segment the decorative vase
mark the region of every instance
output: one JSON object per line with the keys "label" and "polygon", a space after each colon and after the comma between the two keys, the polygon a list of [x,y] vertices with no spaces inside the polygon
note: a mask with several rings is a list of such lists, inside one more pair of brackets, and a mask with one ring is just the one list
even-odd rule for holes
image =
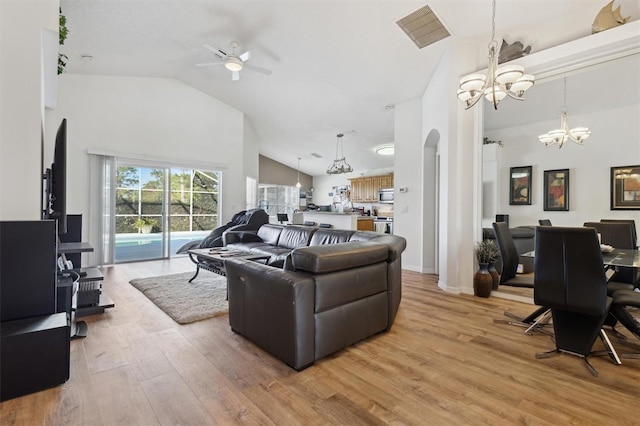
{"label": "decorative vase", "polygon": [[495,267],[495,261],[488,263],[488,270],[492,278],[492,290],[497,290],[499,285],[500,280],[500,276],[497,271]]}
{"label": "decorative vase", "polygon": [[493,279],[488,269],[488,263],[479,263],[479,269],[474,275],[473,283],[474,291],[474,295],[481,297],[489,297],[491,293],[493,284]]}

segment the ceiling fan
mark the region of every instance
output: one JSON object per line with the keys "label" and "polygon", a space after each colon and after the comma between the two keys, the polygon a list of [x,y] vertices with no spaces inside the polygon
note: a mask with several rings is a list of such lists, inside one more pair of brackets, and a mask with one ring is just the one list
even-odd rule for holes
{"label": "ceiling fan", "polygon": [[266,75],[270,75],[272,71],[267,69],[246,63],[250,58],[250,51],[248,50],[241,54],[236,54],[236,50],[240,44],[233,40],[230,45],[232,51],[229,53],[205,43],[202,46],[213,53],[217,57],[221,59],[220,61],[196,64],[196,66],[203,67],[208,66],[223,65],[232,72],[232,80],[235,81],[239,80],[239,72],[244,69],[256,71]]}

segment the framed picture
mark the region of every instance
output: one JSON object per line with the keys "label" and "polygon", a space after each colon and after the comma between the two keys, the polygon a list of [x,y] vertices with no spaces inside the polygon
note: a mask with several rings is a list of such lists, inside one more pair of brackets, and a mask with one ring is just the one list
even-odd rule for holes
{"label": "framed picture", "polygon": [[550,170],[544,171],[544,211],[569,211],[569,169],[561,169],[557,170]]}
{"label": "framed picture", "polygon": [[640,210],[640,165],[629,166],[611,167],[611,210]]}
{"label": "framed picture", "polygon": [[531,205],[531,188],[532,166],[525,166],[521,167],[510,167],[510,192],[509,205]]}

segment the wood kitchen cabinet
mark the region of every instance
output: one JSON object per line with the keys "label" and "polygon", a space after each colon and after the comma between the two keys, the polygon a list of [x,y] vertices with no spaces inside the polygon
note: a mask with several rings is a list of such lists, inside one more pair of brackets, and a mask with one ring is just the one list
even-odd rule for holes
{"label": "wood kitchen cabinet", "polygon": [[378,201],[378,191],[382,188],[393,188],[393,175],[375,176],[351,179],[351,202],[369,202],[374,203]]}
{"label": "wood kitchen cabinet", "polygon": [[374,231],[374,222],[373,218],[359,218],[357,222],[357,230]]}

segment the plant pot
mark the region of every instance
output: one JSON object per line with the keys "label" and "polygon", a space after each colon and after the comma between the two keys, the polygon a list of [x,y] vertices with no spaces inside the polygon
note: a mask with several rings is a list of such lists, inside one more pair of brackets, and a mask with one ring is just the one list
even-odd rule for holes
{"label": "plant pot", "polygon": [[153,226],[154,225],[144,225],[139,228],[139,232],[144,234],[148,234],[151,233]]}
{"label": "plant pot", "polygon": [[488,270],[493,279],[492,286],[492,290],[497,290],[499,286],[500,278],[500,276],[497,271],[495,267],[495,262],[489,262],[488,265]]}
{"label": "plant pot", "polygon": [[493,279],[488,269],[488,263],[479,263],[479,269],[474,275],[473,283],[474,291],[474,295],[481,297],[489,297],[491,293],[493,284]]}

